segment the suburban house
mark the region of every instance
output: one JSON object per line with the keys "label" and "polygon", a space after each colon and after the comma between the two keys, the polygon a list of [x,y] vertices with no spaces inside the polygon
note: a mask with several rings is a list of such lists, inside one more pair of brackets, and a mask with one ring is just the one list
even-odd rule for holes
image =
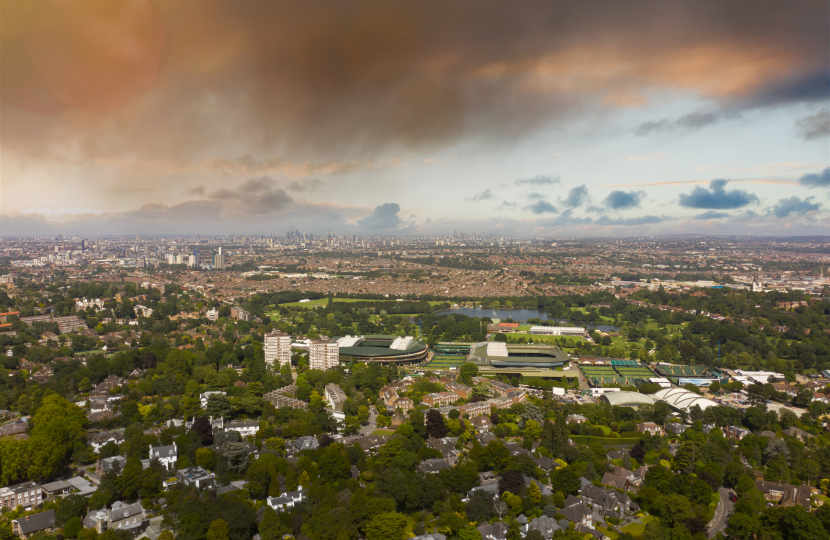
{"label": "suburban house", "polygon": [[418,468],[422,472],[429,474],[435,474],[445,469],[450,468],[450,466],[444,459],[440,458],[435,458],[422,461]]}
{"label": "suburban house", "polygon": [[83,526],[88,529],[95,529],[99,534],[109,529],[126,530],[136,536],[142,532],[143,528],[142,523],[144,520],[144,510],[140,502],[129,504],[117,500],[108,511],[106,507],[96,510],[90,510],[83,520]]}
{"label": "suburban house", "polygon": [[661,435],[663,432],[662,428],[658,425],[652,422],[645,422],[637,425],[637,432],[642,433],[648,433],[654,435]]}
{"label": "suburban house", "polygon": [[96,453],[99,453],[101,450],[107,443],[112,442],[119,446],[124,440],[123,434],[116,432],[97,432],[95,433],[91,433],[87,435],[90,445]]}
{"label": "suburban house", "polygon": [[286,509],[291,508],[300,503],[307,497],[307,490],[303,490],[303,486],[298,486],[297,491],[285,492],[278,497],[268,497],[267,503],[270,507],[278,512],[281,512]]}
{"label": "suburban house", "polygon": [[796,486],[757,479],[756,482],[756,488],[763,493],[766,500],[779,503],[783,507],[788,507],[797,505],[801,505],[809,511],[811,508],[811,498],[812,494],[810,486]]}
{"label": "suburban house", "polygon": [[572,423],[581,424],[587,422],[587,418],[582,415],[576,414],[572,414],[567,416],[566,421],[568,423]]}
{"label": "suburban house", "polygon": [[52,533],[55,529],[55,512],[53,509],[43,512],[22,517],[11,521],[12,529],[14,535],[20,538],[28,538],[40,532],[47,533]]}
{"label": "suburban house", "polygon": [[174,442],[172,445],[168,446],[153,447],[151,444],[149,448],[150,461],[157,460],[164,465],[165,469],[170,470],[174,468],[177,460],[178,454],[176,443]]}
{"label": "suburban house", "polygon": [[243,439],[244,438],[250,436],[255,436],[259,428],[259,422],[255,420],[235,420],[225,424],[225,431],[237,431]]}
{"label": "suburban house", "polygon": [[724,436],[729,439],[740,441],[747,435],[751,433],[748,429],[743,428],[735,426],[727,426],[723,428]]}
{"label": "suburban house", "polygon": [[107,458],[99,459],[96,465],[96,475],[102,477],[108,473],[112,469],[117,467],[117,468],[122,471],[127,461],[127,459],[122,456],[118,455]]}
{"label": "suburban house", "polygon": [[207,470],[200,466],[187,467],[176,472],[176,478],[186,486],[200,489],[211,488],[215,486],[215,474]]}
{"label": "suburban house", "polygon": [[676,435],[680,435],[684,433],[690,426],[685,424],[672,422],[664,424],[664,429],[666,433],[670,433]]}

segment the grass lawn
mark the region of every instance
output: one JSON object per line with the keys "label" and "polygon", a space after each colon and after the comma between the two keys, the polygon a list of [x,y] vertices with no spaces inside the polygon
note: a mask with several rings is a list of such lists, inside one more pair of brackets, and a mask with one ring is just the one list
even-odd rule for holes
{"label": "grass lawn", "polygon": [[642,535],[644,531],[647,524],[652,521],[656,521],[658,519],[655,517],[650,515],[646,515],[641,518],[642,523],[632,523],[625,526],[620,529],[622,532],[631,534],[638,537]]}
{"label": "grass lawn", "polygon": [[608,529],[597,525],[595,529],[601,532],[612,540],[616,540],[619,536],[616,532],[611,531]]}
{"label": "grass lawn", "polygon": [[718,492],[715,492],[712,496],[711,501],[708,507],[708,510],[706,520],[707,523],[713,519],[717,506],[720,500],[720,496]]}
{"label": "grass lawn", "polygon": [[394,433],[396,431],[393,429],[377,429],[372,432],[373,437],[374,436],[386,436]]}

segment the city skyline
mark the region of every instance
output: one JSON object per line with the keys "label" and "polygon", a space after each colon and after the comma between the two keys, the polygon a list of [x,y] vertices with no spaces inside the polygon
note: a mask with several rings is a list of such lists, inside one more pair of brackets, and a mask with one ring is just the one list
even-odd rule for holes
{"label": "city skyline", "polygon": [[223,1],[162,3],[132,0],[106,11],[94,2],[63,3],[47,0],[20,6],[2,5],[0,224],[4,236],[58,235],[80,230],[83,236],[283,233],[290,228],[313,232],[365,236],[444,236],[458,230],[499,236],[564,237],[636,236],[678,234],[786,236],[827,235],[830,230],[830,59],[827,3],[639,2],[528,3],[520,10],[511,4],[470,2],[398,5],[376,2],[311,7],[279,2],[238,4]]}

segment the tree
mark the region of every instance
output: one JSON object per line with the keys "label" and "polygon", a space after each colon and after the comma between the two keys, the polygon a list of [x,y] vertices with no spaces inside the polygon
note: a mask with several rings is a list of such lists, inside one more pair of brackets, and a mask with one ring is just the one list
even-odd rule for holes
{"label": "tree", "polygon": [[66,538],[75,538],[82,529],[83,531],[83,523],[80,517],[73,517],[65,524],[63,529],[63,533]]}
{"label": "tree", "polygon": [[478,367],[474,364],[470,362],[466,362],[462,364],[459,370],[459,375],[464,384],[468,385],[472,385],[472,378],[478,375]]}
{"label": "tree", "polygon": [[760,523],[757,517],[749,514],[736,512],[730,516],[725,532],[730,539],[739,540],[748,540],[755,537],[761,529]]}
{"label": "tree", "polygon": [[672,528],[676,525],[684,525],[688,519],[693,516],[693,510],[688,498],[674,493],[670,493],[662,498],[658,504],[660,523],[664,525],[668,528]]}
{"label": "tree", "polygon": [[388,512],[377,515],[370,521],[366,527],[366,536],[367,540],[404,540],[407,521],[406,516],[395,512]]}
{"label": "tree", "polygon": [[341,479],[350,477],[351,464],[342,444],[332,444],[321,450],[318,462],[320,478],[325,482],[330,483],[334,483]]}
{"label": "tree", "polygon": [[207,531],[206,536],[206,540],[229,540],[229,527],[227,522],[222,519],[218,519],[211,522],[211,524]]}
{"label": "tree", "polygon": [[503,473],[501,478],[499,481],[499,493],[509,492],[515,495],[521,495],[524,482],[522,474],[516,470],[510,470]]}
{"label": "tree", "polygon": [[532,501],[533,501],[534,505],[538,505],[541,500],[542,496],[541,492],[536,482],[535,481],[530,483],[528,491],[528,494]]}
{"label": "tree", "polygon": [[525,438],[534,441],[538,439],[541,434],[542,430],[538,422],[534,420],[530,419],[525,422],[524,435]]}
{"label": "tree", "polygon": [[427,437],[433,437],[437,439],[444,438],[449,431],[444,422],[444,419],[441,413],[434,409],[428,411],[426,418],[426,433]]}
{"label": "tree", "polygon": [[30,421],[31,433],[29,440],[30,453],[28,474],[30,478],[52,478],[64,469],[76,444],[85,445],[85,435],[88,422],[85,411],[57,394],[48,394]]}
{"label": "tree", "polygon": [[[211,423],[207,416],[199,416],[194,421],[191,429],[199,438],[203,446],[208,446],[214,443],[213,431]],[[212,399],[214,396],[210,396]]]}
{"label": "tree", "polygon": [[196,464],[206,469],[211,470],[215,468],[216,459],[216,455],[214,451],[208,448],[199,448],[195,453],[195,460]]}
{"label": "tree", "polygon": [[261,540],[278,540],[281,538],[280,531],[280,523],[276,511],[269,506],[266,505],[262,520],[258,526],[258,530],[260,534]]}
{"label": "tree", "polygon": [[222,394],[212,394],[208,396],[206,408],[205,409],[205,415],[215,418],[222,418],[230,416],[232,408],[226,395]]}
{"label": "tree", "polygon": [[489,520],[494,511],[493,498],[490,494],[482,490],[476,490],[470,498],[466,506],[465,511],[468,520],[481,523]]}

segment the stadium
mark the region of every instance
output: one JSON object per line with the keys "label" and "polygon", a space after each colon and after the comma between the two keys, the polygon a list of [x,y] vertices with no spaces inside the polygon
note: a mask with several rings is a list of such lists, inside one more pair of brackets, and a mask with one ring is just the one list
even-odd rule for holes
{"label": "stadium", "polygon": [[523,367],[552,369],[564,366],[569,362],[569,356],[558,347],[552,346],[526,345],[517,345],[500,342],[483,342],[475,344],[470,347],[470,361],[480,365],[487,365],[499,368],[519,368]]}
{"label": "stadium", "polygon": [[403,364],[419,363],[424,361],[428,355],[428,348],[424,343],[410,336],[403,337],[392,335],[368,335],[366,336],[348,336],[342,337],[337,340],[339,347],[339,357],[341,362],[369,362]]}

